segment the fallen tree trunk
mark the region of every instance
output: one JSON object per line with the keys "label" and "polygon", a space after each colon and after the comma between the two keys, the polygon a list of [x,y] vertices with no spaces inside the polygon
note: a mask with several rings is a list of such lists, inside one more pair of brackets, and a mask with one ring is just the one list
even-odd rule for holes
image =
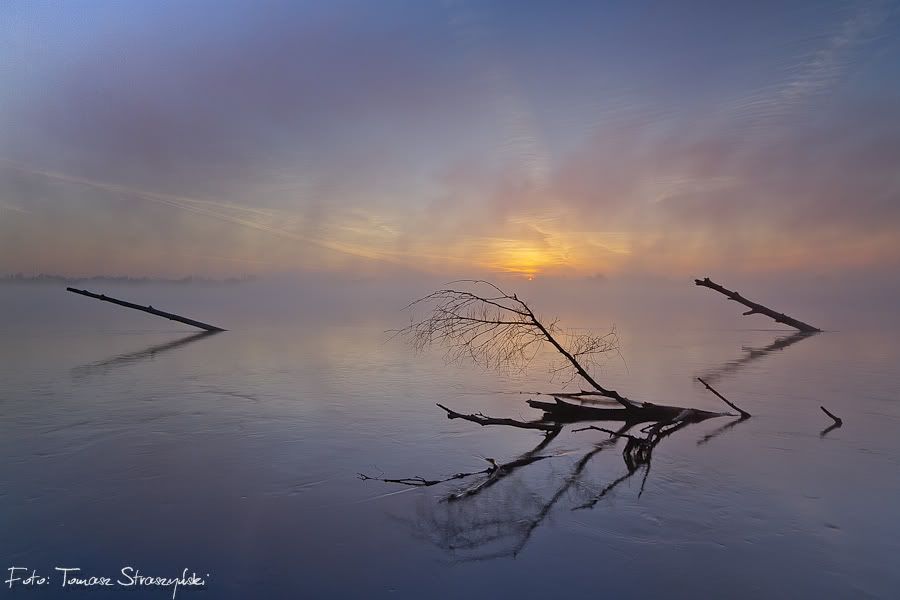
{"label": "fallen tree trunk", "polygon": [[555,397],[555,402],[550,402],[535,400],[527,400],[528,406],[545,411],[544,420],[550,420],[557,423],[568,423],[582,421],[618,421],[630,423],[659,422],[669,422],[678,418],[691,422],[697,422],[716,417],[727,416],[736,416],[729,413],[722,413],[682,407],[655,404],[647,402],[641,403],[638,408],[603,408],[573,404]]}
{"label": "fallen tree trunk", "polygon": [[97,294],[84,290],[67,287],[67,291],[88,297],[130,308],[196,327],[212,332],[221,332],[226,330],[212,325],[170,313],[155,309],[151,306],[143,306],[114,298],[101,294]]}
{"label": "fallen tree trunk", "polygon": [[743,313],[744,316],[755,314],[762,314],[771,318],[777,322],[793,327],[804,332],[820,332],[821,330],[813,326],[773,310],[765,306],[747,299],[737,292],[729,290],[718,284],[711,281],[708,277],[701,280],[696,278],[695,283],[696,285],[709,288],[724,295],[729,299],[737,302],[751,309]]}

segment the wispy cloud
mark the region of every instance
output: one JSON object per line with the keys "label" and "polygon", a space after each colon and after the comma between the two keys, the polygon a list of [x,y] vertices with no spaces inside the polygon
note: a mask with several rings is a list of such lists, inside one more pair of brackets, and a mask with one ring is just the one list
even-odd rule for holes
{"label": "wispy cloud", "polygon": [[23,214],[31,214],[31,211],[25,209],[20,206],[13,204],[0,200],[0,211],[9,211],[18,213]]}
{"label": "wispy cloud", "polygon": [[201,4],[137,2],[106,7],[103,19],[71,18],[90,8],[36,6],[12,19],[24,42],[4,65],[0,90],[0,155],[16,160],[0,163],[0,269],[167,274],[224,274],[299,269],[342,270],[381,274],[417,269],[463,274],[477,269],[523,274],[620,272],[631,269],[663,273],[726,264],[735,269],[780,269],[806,265],[889,264],[900,255],[900,182],[896,175],[900,146],[895,7],[881,2],[738,5],[621,3],[517,4],[447,0],[443,5],[410,1],[400,14],[371,3],[278,3],[265,12],[231,3],[209,21]]}
{"label": "wispy cloud", "polygon": [[89,187],[125,197],[161,204],[185,212],[222,221],[246,228],[360,258],[393,261],[393,257],[375,249],[335,239],[325,239],[300,233],[294,228],[287,227],[283,224],[298,221],[297,217],[286,212],[272,209],[262,209],[230,203],[159,193],[107,182],[99,181],[26,166],[7,160],[2,160],[3,164],[12,169],[25,173],[61,182]]}
{"label": "wispy cloud", "polygon": [[479,13],[477,8],[458,0],[446,3],[450,13],[450,24],[458,41],[475,67],[481,81],[486,87],[494,109],[502,124],[503,138],[498,147],[500,154],[510,158],[521,168],[522,173],[531,185],[539,188],[546,183],[550,168],[549,154],[541,138],[537,121],[526,97],[521,91],[510,68],[501,58],[495,48],[496,41],[489,22]]}
{"label": "wispy cloud", "polygon": [[871,1],[865,0],[854,5],[849,16],[840,22],[821,44],[796,57],[783,68],[784,77],[732,103],[729,107],[729,112],[739,119],[745,120],[757,127],[776,121],[816,98],[826,95],[841,82],[846,73],[851,69],[862,47],[877,38],[878,31],[890,15],[888,8],[881,0]]}

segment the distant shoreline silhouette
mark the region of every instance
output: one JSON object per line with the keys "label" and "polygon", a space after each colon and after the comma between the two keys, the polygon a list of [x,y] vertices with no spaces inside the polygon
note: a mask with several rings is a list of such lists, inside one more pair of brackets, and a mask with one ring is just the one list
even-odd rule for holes
{"label": "distant shoreline silhouette", "polygon": [[0,283],[56,284],[93,283],[147,284],[152,283],[160,283],[184,285],[189,284],[203,284],[207,285],[236,284],[253,281],[257,278],[252,276],[232,277],[220,279],[216,279],[197,276],[189,276],[178,278],[137,277],[125,276],[106,276],[98,275],[82,277],[70,277],[61,275],[47,274],[28,275],[20,273],[0,275]]}

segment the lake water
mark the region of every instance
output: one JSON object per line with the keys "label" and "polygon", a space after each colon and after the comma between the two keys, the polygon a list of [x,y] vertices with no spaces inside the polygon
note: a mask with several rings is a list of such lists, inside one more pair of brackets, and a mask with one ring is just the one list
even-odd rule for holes
{"label": "lake water", "polygon": [[[228,332],[206,337],[167,321],[63,292],[58,286],[0,285],[0,567],[25,566],[53,576],[54,566],[80,567],[86,575],[115,576],[129,564],[149,575],[178,576],[185,567],[207,578],[206,590],[180,589],[178,598],[595,598],[599,597],[742,598],[895,598],[900,590],[900,346],[895,325],[853,324],[851,309],[791,298],[800,318],[841,328],[802,339],[740,315],[733,303],[689,285],[675,300],[603,301],[603,292],[580,303],[541,292],[540,308],[563,317],[564,325],[619,328],[622,355],[603,364],[597,377],[633,399],[719,410],[725,407],[694,380],[700,375],[754,417],[726,429],[733,419],[714,419],[684,428],[658,444],[641,494],[642,470],[598,499],[604,488],[627,473],[621,442],[594,453],[604,433],[566,429],[540,452],[551,457],[526,466],[476,495],[451,503],[444,497],[479,481],[478,476],[422,489],[357,479],[356,474],[436,478],[485,468],[484,456],[508,462],[541,443],[541,432],[447,420],[437,401],[459,411],[528,419],[541,415],[524,404],[529,392],[561,389],[540,365],[516,377],[445,363],[440,350],[419,354],[383,332],[408,318],[398,309],[424,286],[375,292],[372,284],[345,284],[314,293],[304,286],[93,286],[96,290],[222,325]],[[3,586],[2,597],[39,598],[60,596],[57,579],[43,590]],[[67,593],[64,597],[120,597],[121,589]],[[844,427],[821,434],[830,424],[820,404],[844,418]],[[171,598],[171,589],[147,589],[128,598]]]}

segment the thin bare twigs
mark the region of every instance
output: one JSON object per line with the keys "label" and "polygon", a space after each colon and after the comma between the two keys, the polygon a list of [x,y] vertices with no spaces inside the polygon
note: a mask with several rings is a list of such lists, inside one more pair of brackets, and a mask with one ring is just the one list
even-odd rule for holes
{"label": "thin bare twigs", "polygon": [[[584,334],[561,331],[555,321],[546,324],[537,317],[529,305],[514,294],[507,293],[494,284],[480,280],[453,282],[466,283],[476,289],[488,287],[488,294],[462,289],[449,288],[436,291],[410,304],[409,309],[424,305],[430,308],[430,314],[399,331],[408,338],[417,350],[433,344],[440,344],[446,347],[449,358],[455,360],[468,359],[479,365],[504,371],[523,370],[536,356],[543,344],[548,343],[562,356],[563,364],[555,372],[569,371],[585,380],[600,395],[613,399],[627,408],[639,408],[638,404],[631,401],[615,391],[602,387],[584,367],[604,354],[618,349],[618,339],[614,331],[599,335],[590,333]],[[557,338],[565,336],[565,344]]]}

